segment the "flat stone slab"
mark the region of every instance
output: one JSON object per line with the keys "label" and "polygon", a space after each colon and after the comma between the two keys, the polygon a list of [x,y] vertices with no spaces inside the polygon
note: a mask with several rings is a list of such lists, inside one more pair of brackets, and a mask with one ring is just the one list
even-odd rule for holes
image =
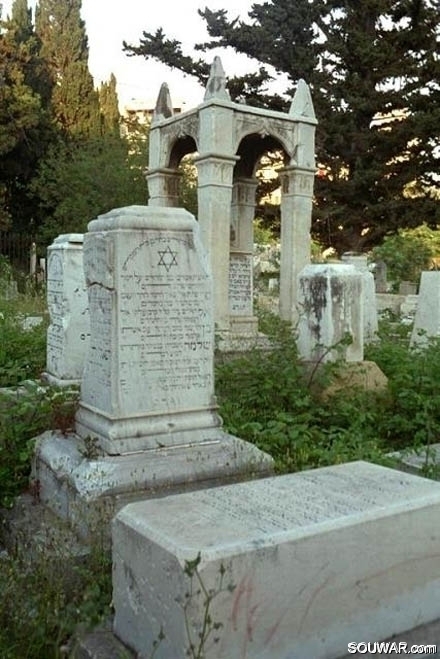
{"label": "flat stone slab", "polygon": [[86,442],[74,434],[64,435],[60,432],[48,431],[37,438],[33,466],[33,478],[38,484],[40,500],[59,516],[73,526],[80,537],[88,541],[97,529],[110,537],[110,522],[114,514],[129,502],[200,488],[270,475],[273,471],[273,461],[271,457],[251,444],[218,429],[216,435],[203,442],[197,441],[191,444],[191,432],[186,443],[175,447],[164,447],[136,452],[119,456],[110,456],[96,450],[96,444]]}
{"label": "flat stone slab", "polygon": [[164,634],[155,654],[158,659],[183,659],[191,643],[197,648],[202,637],[205,659],[257,658],[262,659],[334,659],[346,654],[349,641],[383,639],[440,618],[440,574],[438,568],[440,553],[440,483],[365,462],[357,462],[131,504],[120,511],[113,523],[115,634],[142,658],[150,657],[154,642]]}
{"label": "flat stone slab", "polygon": [[429,474],[430,478],[440,479],[440,443],[436,443],[428,446],[420,447],[420,449],[407,451],[394,452],[389,454],[390,457],[398,461],[399,469],[412,473],[424,475]]}

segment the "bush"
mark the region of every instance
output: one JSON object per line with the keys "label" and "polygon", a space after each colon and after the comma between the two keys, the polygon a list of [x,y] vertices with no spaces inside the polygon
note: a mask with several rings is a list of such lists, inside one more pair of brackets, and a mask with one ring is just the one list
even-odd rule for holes
{"label": "bush", "polygon": [[384,239],[381,245],[374,248],[371,256],[375,261],[382,260],[387,264],[387,278],[397,286],[403,280],[418,283],[422,271],[431,269],[433,258],[440,254],[440,232],[429,229],[425,224],[413,229],[401,229],[395,234]]}

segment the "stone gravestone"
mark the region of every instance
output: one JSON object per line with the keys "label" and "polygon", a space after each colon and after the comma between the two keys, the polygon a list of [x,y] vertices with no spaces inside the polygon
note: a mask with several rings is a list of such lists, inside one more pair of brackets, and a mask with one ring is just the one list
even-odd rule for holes
{"label": "stone gravestone", "polygon": [[204,659],[231,659],[237,657],[257,657],[261,659],[328,659],[346,655],[348,642],[378,641],[440,617],[438,556],[439,532],[436,521],[440,512],[440,483],[364,462],[357,462],[131,504],[120,511],[113,524],[113,600],[115,608],[114,632],[138,657],[149,657],[163,632],[156,654],[161,659],[185,659],[192,643],[197,650],[201,642]]}
{"label": "stone gravestone", "polygon": [[423,346],[428,342],[429,338],[438,338],[440,335],[440,271],[424,271],[421,275],[420,287],[413,328],[411,336],[411,345]]}
{"label": "stone gravestone", "polygon": [[50,321],[47,333],[47,356],[46,371],[43,375],[43,379],[56,386],[80,385],[85,357],[88,347],[90,335],[90,326],[87,294],[83,266],[83,234],[65,234],[57,237],[48,249],[47,299]]}
{"label": "stone gravestone", "polygon": [[376,290],[374,276],[368,268],[367,256],[355,253],[347,252],[342,255],[341,259],[343,263],[351,264],[357,268],[362,276],[362,295],[363,317],[363,330],[364,344],[369,343],[377,338],[378,326],[378,319],[376,297]]}
{"label": "stone gravestone", "polygon": [[375,284],[376,293],[387,293],[388,289],[387,274],[387,264],[383,261],[377,261],[375,264],[374,274]]}
{"label": "stone gravestone", "polygon": [[84,368],[79,409],[76,420],[76,434],[67,438],[49,432],[39,439],[33,475],[40,481],[40,498],[72,522],[82,536],[87,537],[97,515],[107,520],[128,499],[146,497],[187,487],[204,487],[230,480],[269,473],[272,468],[272,459],[251,445],[222,431],[214,394],[213,358],[214,354],[214,323],[211,274],[199,238],[197,221],[183,209],[136,206],[115,210],[91,222],[84,240],[84,262],[90,309],[90,344]]}
{"label": "stone gravestone", "polygon": [[[298,335],[298,349],[300,357],[306,361],[317,362],[333,361],[341,358],[349,362],[359,362],[363,360],[363,307],[361,303],[362,293],[362,275],[353,265],[331,264],[307,265],[300,273],[298,294],[299,310]],[[342,344],[348,334],[352,339],[351,344]]]}

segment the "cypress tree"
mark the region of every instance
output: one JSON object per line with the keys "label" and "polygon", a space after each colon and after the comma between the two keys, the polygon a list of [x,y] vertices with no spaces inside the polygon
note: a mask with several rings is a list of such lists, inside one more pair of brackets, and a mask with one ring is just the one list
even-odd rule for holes
{"label": "cypress tree", "polygon": [[120,117],[118,103],[118,97],[116,87],[117,81],[113,73],[112,73],[108,82],[101,83],[99,94],[99,101],[100,105],[102,130],[103,134],[107,133],[119,135],[120,131]]}
{"label": "cypress tree", "polygon": [[37,55],[38,45],[33,29],[31,12],[28,8],[27,0],[14,0],[10,18],[2,23],[0,35],[0,217],[12,223],[14,229],[29,228],[34,215],[35,203],[30,197],[28,187],[38,162],[44,151],[50,138],[48,123],[42,100],[38,89],[40,78],[40,62]]}
{"label": "cypress tree", "polygon": [[52,84],[51,107],[53,116],[58,126],[67,134],[73,136],[89,136],[99,134],[100,128],[100,119],[98,95],[94,88],[93,79],[88,68],[88,42],[84,21],[80,18],[81,0],[40,0],[36,13],[36,31],[41,43],[40,53],[46,64]]}
{"label": "cypress tree", "polygon": [[[294,0],[274,0],[253,5],[247,21],[229,20],[225,10],[199,12],[206,22],[210,40],[195,47],[203,53],[214,47],[230,47],[261,62],[257,73],[229,79],[231,98],[243,97],[250,104],[276,109],[287,109],[289,101],[279,94],[267,94],[267,84],[271,79],[271,67],[288,77],[286,95],[291,98],[299,78],[303,78],[310,84],[319,124],[317,132],[317,160],[320,168],[315,187],[316,199],[313,228],[316,236],[339,251],[368,249],[381,241],[384,236],[403,227],[413,227],[425,222],[433,228],[440,222],[440,206],[437,196],[440,186],[438,175],[440,144],[440,60],[438,50],[440,28],[437,0]],[[144,32],[138,46],[123,45],[129,54],[153,58],[206,82],[208,67],[205,61],[184,55],[179,42],[167,39],[162,30],[153,33]]]}

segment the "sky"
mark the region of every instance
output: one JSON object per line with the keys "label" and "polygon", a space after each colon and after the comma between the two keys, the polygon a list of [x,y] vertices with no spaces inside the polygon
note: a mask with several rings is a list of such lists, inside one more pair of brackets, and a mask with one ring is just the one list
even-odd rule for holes
{"label": "sky", "polygon": [[[89,67],[97,86],[103,81],[108,80],[111,73],[115,74],[118,85],[118,95],[121,109],[133,99],[140,102],[146,101],[154,105],[162,82],[168,82],[173,104],[188,109],[202,102],[204,90],[193,80],[186,77],[179,71],[172,71],[162,64],[139,57],[128,57],[122,50],[122,41],[137,45],[144,31],[155,33],[157,28],[162,27],[166,36],[181,41],[183,53],[193,55],[192,46],[197,42],[202,42],[208,39],[203,20],[197,13],[198,8],[227,9],[230,19],[240,16],[245,19],[254,0],[158,0],[154,5],[146,0],[82,0],[82,13],[89,41]],[[226,75],[239,74],[255,70],[256,64],[244,56],[239,57],[232,52],[209,51],[206,55],[207,61],[211,61],[216,54],[220,54]],[[3,5],[3,17],[8,16],[13,0],[0,0]],[[29,6],[34,9],[35,0],[28,0]],[[204,55],[197,53],[197,58]]]}

